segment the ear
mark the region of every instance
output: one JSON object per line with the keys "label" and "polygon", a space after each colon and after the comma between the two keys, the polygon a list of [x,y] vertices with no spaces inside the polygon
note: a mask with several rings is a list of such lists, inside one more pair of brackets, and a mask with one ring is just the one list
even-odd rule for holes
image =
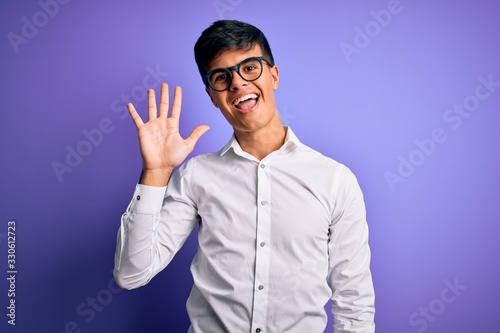
{"label": "ear", "polygon": [[207,86],[205,89],[205,90],[209,96],[213,104],[216,108],[220,108],[219,107],[214,98],[213,93]]}
{"label": "ear", "polygon": [[275,91],[278,87],[279,79],[279,70],[277,66],[276,65],[271,68],[270,68],[272,80],[273,80],[273,88]]}

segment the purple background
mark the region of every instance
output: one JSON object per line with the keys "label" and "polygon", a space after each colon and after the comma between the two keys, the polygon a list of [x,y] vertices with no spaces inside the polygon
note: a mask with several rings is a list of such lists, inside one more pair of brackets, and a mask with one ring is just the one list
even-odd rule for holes
{"label": "purple background", "polygon": [[[1,106],[0,268],[0,332],[186,332],[189,323],[184,305],[192,284],[189,268],[197,240],[192,236],[171,264],[148,285],[137,290],[118,292],[111,280],[115,240],[120,218],[130,199],[142,165],[134,125],[125,112],[123,99],[134,102],[145,115],[144,78],[149,88],[159,85],[146,69],[161,71],[159,79],[184,88],[182,131],[186,136],[196,124],[208,123],[212,128],[196,146],[195,154],[218,150],[228,139],[232,131],[205,94],[193,57],[193,45],[203,29],[219,18],[241,19],[259,26],[268,37],[282,75],[276,101],[284,122],[291,126],[303,142],[352,168],[364,190],[371,234],[372,263],[377,305],[377,333],[500,332],[499,307],[500,290],[499,191],[500,85],[478,88],[480,77],[500,83],[500,4],[496,1],[411,0],[391,1],[320,1],[250,0],[68,2],[54,7],[54,0],[46,0],[48,16],[37,1],[0,2]],[[17,326],[7,325],[7,223],[11,218],[17,222]],[[80,149],[85,155],[58,178],[52,164],[66,164],[67,149]],[[465,103],[472,110],[450,119],[453,106]],[[391,187],[386,178],[387,171],[402,178]],[[436,143],[428,143],[435,129],[441,129]],[[347,44],[358,48],[354,54],[343,54]],[[84,135],[85,130],[94,133],[94,145]],[[94,130],[103,124],[108,133],[100,135]],[[458,284],[463,289],[450,290],[449,284]],[[15,34],[21,44],[9,41]],[[28,28],[35,21],[38,31]]]}

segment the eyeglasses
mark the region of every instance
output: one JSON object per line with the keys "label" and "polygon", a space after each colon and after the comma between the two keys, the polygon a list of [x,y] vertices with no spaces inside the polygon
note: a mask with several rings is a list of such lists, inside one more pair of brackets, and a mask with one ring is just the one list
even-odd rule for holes
{"label": "eyeglasses", "polygon": [[215,91],[220,92],[227,90],[231,85],[233,77],[232,71],[236,70],[240,77],[246,81],[251,82],[259,79],[263,71],[263,66],[262,61],[263,61],[272,67],[273,65],[263,57],[251,57],[244,60],[240,63],[234,66],[227,68],[217,68],[210,71],[202,78],[206,86],[208,86]]}

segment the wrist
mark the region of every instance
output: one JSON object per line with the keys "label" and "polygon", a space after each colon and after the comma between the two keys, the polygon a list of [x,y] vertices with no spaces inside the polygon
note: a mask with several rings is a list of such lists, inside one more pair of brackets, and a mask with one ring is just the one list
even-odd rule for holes
{"label": "wrist", "polygon": [[139,183],[143,185],[151,186],[162,187],[166,186],[168,182],[173,171],[173,169],[165,169],[147,170],[143,169],[141,175]]}

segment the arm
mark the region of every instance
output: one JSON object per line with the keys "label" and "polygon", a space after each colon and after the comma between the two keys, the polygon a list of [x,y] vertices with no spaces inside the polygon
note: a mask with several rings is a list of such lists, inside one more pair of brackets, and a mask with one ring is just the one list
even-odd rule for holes
{"label": "arm", "polygon": [[[197,224],[197,216],[194,204],[188,200],[188,196],[175,190],[181,188],[180,184],[183,180],[177,173],[172,176],[172,170],[183,162],[187,155],[192,151],[197,140],[208,130],[208,126],[204,125],[196,127],[185,141],[178,132],[182,96],[180,87],[176,87],[171,114],[168,118],[168,86],[162,83],[159,114],[157,114],[154,90],[148,91],[148,122],[144,123],[131,103],[127,106],[138,131],[141,154],[143,159],[143,170],[140,182],[136,187],[133,198],[122,218],[117,238],[114,273],[117,283],[122,287],[128,289],[136,288],[145,284],[168,264]],[[169,185],[172,195],[165,188],[170,179]]]}
{"label": "arm", "polygon": [[114,276],[119,286],[126,289],[133,289],[145,285],[158,273],[168,265],[196,226],[199,220],[195,204],[190,200],[190,196],[185,191],[185,181],[180,172],[175,172],[171,177],[168,187],[155,187],[138,184],[131,202],[121,220],[121,225],[118,233],[115,260]]}
{"label": "arm", "polygon": [[332,301],[332,309],[335,332],[340,333],[371,333],[375,332],[374,315],[374,293],[370,265],[370,250],[368,242],[368,229],[363,195],[355,177],[349,169],[343,167],[336,181],[338,187],[336,193],[335,206],[330,229],[329,256],[329,273],[328,280],[333,292]]}

